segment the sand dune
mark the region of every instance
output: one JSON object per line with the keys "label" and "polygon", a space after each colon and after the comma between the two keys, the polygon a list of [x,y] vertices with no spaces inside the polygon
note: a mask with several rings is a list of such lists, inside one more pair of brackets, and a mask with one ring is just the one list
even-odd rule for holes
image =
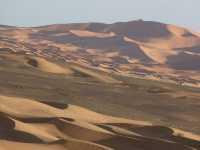
{"label": "sand dune", "polygon": [[116,35],[112,32],[110,33],[100,33],[88,31],[82,30],[70,30],[70,32],[77,36],[84,37],[92,37],[103,38],[112,37]]}
{"label": "sand dune", "polygon": [[[16,52],[27,52],[27,53],[48,58],[53,58],[70,61],[74,63],[79,62],[83,62],[91,67],[95,67],[100,70],[118,73],[118,72],[125,73],[129,75],[132,75],[139,71],[141,74],[146,73],[143,68],[146,68],[154,73],[159,72],[159,75],[165,78],[174,78],[171,76],[186,76],[192,80],[196,80],[195,83],[187,81],[187,85],[198,86],[199,82],[199,78],[198,76],[200,68],[199,63],[199,53],[200,37],[199,33],[190,30],[179,26],[156,22],[151,21],[135,20],[136,21],[122,22],[118,22],[110,24],[98,23],[83,23],[61,24],[50,25],[39,27],[22,28],[5,26],[1,26],[0,47],[4,49],[7,48]],[[70,68],[66,69],[56,65],[50,64],[43,60],[37,59],[38,65],[37,69],[47,72],[59,74],[71,74]],[[126,72],[119,66],[127,65]],[[160,72],[157,68],[161,65],[164,72]],[[137,70],[133,68],[133,64],[137,64]],[[195,72],[195,75],[191,77],[190,74]],[[173,70],[169,74],[168,70]],[[102,77],[97,79],[102,81]]]}
{"label": "sand dune", "polygon": [[[200,35],[187,29],[175,26],[156,22],[138,20],[127,22],[120,22],[111,24],[95,23],[70,24],[43,26],[44,27],[23,28],[0,26],[0,72],[0,150],[33,150],[37,149],[46,150],[200,150],[200,139],[198,123],[199,125],[198,111],[199,89],[180,86],[179,82],[190,83],[195,85],[199,78],[200,61],[199,56]],[[179,85],[163,82],[155,82],[147,79],[170,79]],[[136,72],[142,77],[135,78]],[[154,122],[141,121],[138,119],[147,120]],[[192,77],[197,79],[192,81]],[[102,71],[104,68],[107,72]],[[128,119],[119,117],[127,117]],[[187,132],[182,130],[192,131]]]}
{"label": "sand dune", "polygon": [[72,70],[71,71],[69,67],[63,67],[57,64],[40,57],[29,56],[23,55],[10,54],[4,53],[6,54],[0,54],[0,60],[2,60],[3,64],[7,66],[4,68],[6,68],[10,69],[11,67],[20,66],[26,67],[28,66],[30,68],[42,71],[43,72],[51,73],[56,74],[64,74],[68,75],[73,73]]}
{"label": "sand dune", "polygon": [[0,149],[5,150],[9,150],[14,148],[18,150],[37,149],[54,150],[52,149],[62,150],[66,149],[73,150],[110,150],[114,149],[121,150],[131,150],[140,149],[149,150],[150,147],[155,150],[165,149],[176,150],[190,150],[199,149],[200,145],[199,141],[200,137],[191,133],[187,133],[179,130],[160,126],[154,126],[149,123],[108,116],[96,113],[81,107],[70,105],[63,109],[42,102],[38,102],[34,100],[16,97],[1,96],[0,97],[1,102],[0,105],[0,135]]}
{"label": "sand dune", "polygon": [[[145,43],[134,40],[127,37],[124,37],[124,39],[125,41],[138,44],[142,51],[150,58],[155,62],[162,64],[165,64],[169,56],[174,55],[175,55],[179,52],[174,51],[171,49],[165,48],[167,47],[162,47],[162,45],[159,45],[159,42],[155,44],[153,44]],[[160,51],[163,51],[161,54]]]}
{"label": "sand dune", "polygon": [[108,83],[121,83],[121,81],[119,81],[116,79],[115,79],[112,77],[106,74],[103,75],[98,73],[98,72],[93,71],[90,69],[83,66],[73,65],[72,68],[76,71],[84,75],[86,75],[96,79],[103,82]]}
{"label": "sand dune", "polygon": [[42,58],[36,57],[35,58],[33,57],[34,58],[27,57],[27,64],[28,64],[42,71],[51,73],[60,74],[71,74],[72,72],[69,68],[65,68],[58,65],[50,62]]}
{"label": "sand dune", "polygon": [[[3,63],[2,69],[3,68],[7,70],[12,71],[12,69],[16,69],[22,67],[26,67],[27,70],[26,71],[29,69],[36,71],[40,71],[46,73],[55,74],[59,75],[59,74],[68,76],[77,74],[80,76],[86,76],[98,81],[108,83],[121,83],[121,82],[102,71],[94,70],[93,70],[89,68],[83,64],[82,63],[70,64],[59,65],[56,61],[56,63],[50,61],[46,59],[41,57],[29,56],[25,55],[7,54],[0,54],[0,61],[4,62]],[[0,67],[1,69],[1,65]]]}

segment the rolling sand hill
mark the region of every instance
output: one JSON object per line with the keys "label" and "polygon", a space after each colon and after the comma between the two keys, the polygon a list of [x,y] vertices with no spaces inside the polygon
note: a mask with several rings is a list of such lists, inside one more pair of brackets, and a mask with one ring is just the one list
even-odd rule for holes
{"label": "rolling sand hill", "polygon": [[0,55],[0,142],[0,150],[33,150],[37,149],[46,150],[144,150],[200,150],[200,118],[199,120],[200,90],[197,88],[185,87],[173,84],[118,75],[81,65],[77,63],[65,62],[58,60],[21,54],[17,54],[12,52],[1,52]]}
{"label": "rolling sand hill", "polygon": [[157,22],[138,20],[135,21],[125,22],[119,22],[111,24],[95,23],[84,23],[64,24],[60,24],[45,26],[28,28],[24,28],[5,26],[1,26],[0,31],[0,50],[5,51],[7,50],[20,53],[26,53],[31,55],[62,60],[68,62],[77,63],[108,72],[114,72],[129,76],[136,75],[145,75],[145,77],[158,80],[165,80],[175,82],[175,83],[198,87],[200,86],[200,34],[182,27]]}
{"label": "rolling sand hill", "polygon": [[17,149],[32,150],[36,149],[53,150],[62,150],[66,149],[73,150],[101,150],[124,149],[128,150],[147,149],[178,150],[176,149],[185,150],[199,149],[200,145],[198,141],[200,137],[189,133],[186,133],[181,131],[160,126],[153,126],[148,123],[107,116],[96,113],[83,108],[71,105],[66,105],[66,108],[58,108],[54,106],[34,101],[35,100],[14,97],[0,96],[1,103],[0,108],[1,113],[0,118],[1,123],[0,126],[1,135],[0,146],[2,150]]}
{"label": "rolling sand hill", "polygon": [[136,20],[128,22],[119,22],[111,24],[95,23],[85,23],[61,24],[27,28],[6,26],[0,26],[0,150],[34,150],[38,149],[45,150],[200,150],[200,114],[199,110],[200,102],[200,34],[182,27],[151,21]]}

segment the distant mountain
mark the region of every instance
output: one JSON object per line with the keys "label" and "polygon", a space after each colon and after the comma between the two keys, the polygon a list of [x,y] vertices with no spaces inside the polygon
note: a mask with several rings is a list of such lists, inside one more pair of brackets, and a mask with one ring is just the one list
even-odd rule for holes
{"label": "distant mountain", "polygon": [[106,71],[108,72],[119,73],[123,75],[137,75],[153,79],[165,80],[185,84],[199,86],[200,84],[200,35],[185,28],[175,26],[151,21],[135,20],[137,21],[121,22],[111,24],[95,23],[84,23],[64,24],[60,24],[28,28],[21,28],[5,26],[0,26],[0,50],[26,53],[30,55],[34,55],[56,59],[68,62],[72,62]]}

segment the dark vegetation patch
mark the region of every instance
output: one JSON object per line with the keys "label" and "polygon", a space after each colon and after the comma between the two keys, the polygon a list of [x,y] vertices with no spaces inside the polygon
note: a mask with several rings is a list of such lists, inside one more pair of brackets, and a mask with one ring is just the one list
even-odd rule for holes
{"label": "dark vegetation patch", "polygon": [[37,60],[30,58],[29,58],[27,62],[28,64],[34,67],[38,67],[39,65]]}
{"label": "dark vegetation patch", "polygon": [[13,50],[9,48],[0,48],[0,52],[13,52]]}
{"label": "dark vegetation patch", "polygon": [[83,72],[79,71],[75,69],[71,69],[73,70],[73,75],[77,77],[90,78],[91,78],[91,76]]}
{"label": "dark vegetation patch", "polygon": [[60,109],[67,109],[68,108],[68,104],[63,103],[53,102],[42,101],[41,103],[46,104],[53,107]]}
{"label": "dark vegetation patch", "polygon": [[170,90],[165,88],[159,87],[149,87],[151,88],[147,89],[147,92],[156,94],[163,93],[167,93],[172,91]]}

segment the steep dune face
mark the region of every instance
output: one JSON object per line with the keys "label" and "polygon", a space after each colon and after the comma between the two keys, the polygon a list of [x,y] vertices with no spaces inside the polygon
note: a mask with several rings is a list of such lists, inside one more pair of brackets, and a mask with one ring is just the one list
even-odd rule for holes
{"label": "steep dune face", "polygon": [[155,43],[151,42],[147,43],[137,41],[127,37],[124,37],[124,40],[131,43],[136,44],[138,45],[145,55],[155,62],[159,64],[165,64],[167,60],[167,57],[173,55],[177,55],[175,54],[179,53],[171,49],[166,48],[165,46],[159,45],[159,42]]}
{"label": "steep dune face", "polygon": [[157,23],[149,21],[143,22],[145,21],[140,20],[138,21],[134,21],[122,23],[116,23],[110,26],[108,29],[109,30],[120,35],[126,36],[130,38],[136,39],[140,41],[144,41],[148,40],[152,38],[159,38],[166,37],[170,36],[170,32],[167,29],[167,25],[161,23]]}
{"label": "steep dune face", "polygon": [[[0,97],[0,109],[1,113],[0,118],[1,123],[0,126],[1,133],[0,142],[0,148],[8,150],[13,148],[18,149],[42,149],[51,150],[56,149],[60,150],[64,149],[75,150],[109,150],[116,149],[121,150],[126,149],[130,150],[137,149],[142,149],[146,150],[150,147],[156,150],[164,149],[181,150],[187,150],[198,149],[200,145],[199,144],[200,137],[195,135],[177,130],[159,126],[153,126],[148,123],[107,116],[99,114],[83,108],[72,105],[65,109],[60,109],[50,105],[34,101],[34,100],[15,97],[1,96]],[[180,134],[181,132],[181,136],[176,136]]]}

